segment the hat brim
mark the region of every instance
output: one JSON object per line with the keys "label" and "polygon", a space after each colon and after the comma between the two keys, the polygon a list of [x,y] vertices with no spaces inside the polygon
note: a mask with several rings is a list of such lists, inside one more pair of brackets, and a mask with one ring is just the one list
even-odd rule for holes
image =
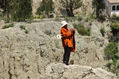
{"label": "hat brim", "polygon": [[67,25],[69,24],[64,24],[60,27],[65,27],[63,26]]}

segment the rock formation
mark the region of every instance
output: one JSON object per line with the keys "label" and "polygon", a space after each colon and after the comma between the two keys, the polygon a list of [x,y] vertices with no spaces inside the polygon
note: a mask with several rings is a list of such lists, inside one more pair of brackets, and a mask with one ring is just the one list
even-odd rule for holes
{"label": "rock formation", "polygon": [[116,78],[114,74],[113,76],[113,74],[106,71],[100,68],[95,68],[95,69],[91,67],[87,66],[72,65],[67,66],[63,64],[57,63],[59,64],[54,63],[49,65],[48,65],[46,69],[46,71],[44,75],[42,75],[40,79],[117,79],[117,76]]}
{"label": "rock formation", "polygon": [[[95,21],[91,26],[91,36],[83,36],[79,35],[76,31],[76,53],[71,53],[71,58],[70,60],[74,61],[75,66],[65,66],[61,64],[56,64],[49,66],[48,65],[53,62],[62,63],[63,49],[61,41],[61,39],[57,39],[56,35],[60,34],[60,29],[61,23],[56,21],[44,21],[42,22],[26,23],[22,22],[16,23],[18,22],[14,22],[14,27],[12,27],[4,29],[0,29],[0,74],[0,79],[37,79],[41,78],[46,79],[48,78],[42,78],[45,77],[42,75],[46,74],[46,72],[51,74],[47,74],[47,76],[51,75],[51,77],[49,77],[49,79],[53,76],[53,78],[56,79],[54,74],[56,74],[56,77],[60,72],[57,68],[61,67],[61,74],[59,75],[65,74],[61,77],[64,79],[68,78],[69,79],[84,77],[84,79],[114,79],[112,75],[108,76],[110,75],[105,71],[101,69],[94,69],[90,68],[93,67],[98,67],[103,68],[107,61],[105,60],[104,59],[104,54],[103,50],[105,46],[108,42],[108,36],[102,37],[99,30],[100,28],[99,26],[105,25],[105,28],[108,28],[107,23],[101,23],[97,24]],[[56,68],[54,73],[49,73],[53,71],[51,71],[47,70],[47,68],[51,67],[55,68],[56,65]],[[106,36],[110,30],[111,29],[106,29]],[[86,67],[86,70],[85,67],[86,65],[91,67],[90,67]],[[66,68],[66,73],[64,71],[65,69],[62,68]],[[68,75],[71,75],[71,78],[68,77]],[[96,24],[99,25],[96,28]],[[0,28],[4,26],[0,25]],[[26,29],[21,28],[21,26],[25,28]],[[79,75],[76,75],[76,73],[79,73]],[[82,71],[80,74],[80,69]],[[78,66],[78,65],[82,65],[83,66]],[[99,75],[103,75],[102,77]],[[27,31],[27,32],[24,31],[28,30]],[[84,68],[84,70],[81,69]],[[60,65],[62,66],[57,66]],[[72,73],[73,70],[73,74]]]}

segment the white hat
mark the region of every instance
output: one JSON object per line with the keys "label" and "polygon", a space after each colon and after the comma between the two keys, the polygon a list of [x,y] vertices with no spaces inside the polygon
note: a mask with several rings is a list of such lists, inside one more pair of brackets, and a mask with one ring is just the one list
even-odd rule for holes
{"label": "white hat", "polygon": [[60,27],[62,27],[68,24],[66,21],[63,21],[61,22],[62,26]]}

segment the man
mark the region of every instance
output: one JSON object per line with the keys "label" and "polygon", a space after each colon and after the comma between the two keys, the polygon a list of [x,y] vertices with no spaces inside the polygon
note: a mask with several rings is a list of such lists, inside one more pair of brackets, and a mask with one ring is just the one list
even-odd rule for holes
{"label": "man", "polygon": [[70,56],[70,52],[72,51],[73,53],[75,50],[75,41],[74,37],[75,33],[75,31],[72,27],[69,31],[68,27],[68,23],[65,21],[60,22],[62,23],[61,33],[62,37],[62,42],[64,49],[63,63],[67,65],[68,65],[69,60]]}

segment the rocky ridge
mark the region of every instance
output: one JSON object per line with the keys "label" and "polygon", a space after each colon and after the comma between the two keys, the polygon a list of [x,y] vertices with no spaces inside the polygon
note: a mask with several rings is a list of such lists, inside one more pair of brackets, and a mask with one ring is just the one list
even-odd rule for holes
{"label": "rocky ridge", "polygon": [[[49,64],[54,62],[58,63],[62,63],[63,49],[61,41],[61,39],[57,39],[57,35],[60,34],[61,23],[57,21],[44,21],[42,22],[35,22],[30,24],[28,23],[22,22],[16,23],[14,21],[14,27],[10,28],[2,29],[0,29],[0,72],[0,79],[34,79],[45,78],[41,76],[47,72],[51,72],[47,70],[47,68]],[[71,59],[69,60],[73,60],[75,65],[73,66],[71,66],[71,68],[75,68],[76,67],[80,69],[82,67],[78,66],[80,67],[75,66],[76,64],[79,65],[86,66],[90,66],[95,68],[99,67],[104,69],[104,65],[105,65],[107,61],[105,60],[104,59],[104,52],[103,50],[106,45],[107,45],[108,41],[108,35],[110,31],[109,27],[108,26],[109,23],[108,22],[104,23],[100,23],[94,22],[91,26],[91,36],[83,36],[79,35],[76,31],[76,53],[71,53]],[[100,26],[104,26],[106,29],[106,33],[105,37],[102,37],[102,36],[99,30],[100,30]],[[19,26],[24,26],[28,33],[26,33],[24,32],[26,31]],[[4,24],[3,23],[0,27],[1,28],[2,28]],[[68,70],[67,73],[70,73],[70,70]],[[65,66],[63,65],[61,64],[61,66]],[[112,78],[109,79],[113,79],[113,76]],[[54,66],[56,65],[54,64],[53,64]],[[96,78],[99,79],[101,78]]]}

